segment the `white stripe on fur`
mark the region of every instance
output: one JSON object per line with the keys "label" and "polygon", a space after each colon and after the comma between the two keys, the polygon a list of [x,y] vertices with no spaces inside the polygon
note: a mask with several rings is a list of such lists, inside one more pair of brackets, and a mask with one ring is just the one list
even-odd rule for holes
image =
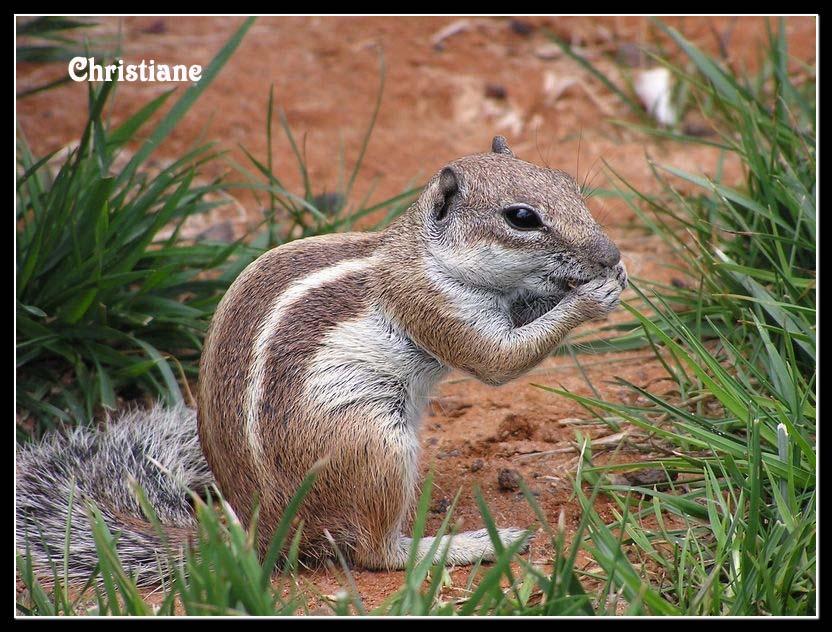
{"label": "white stripe on fur", "polygon": [[265,455],[262,443],[258,414],[259,404],[263,396],[268,346],[273,333],[278,327],[288,307],[309,292],[324,285],[335,282],[347,275],[369,268],[375,262],[371,256],[366,258],[344,260],[335,265],[319,270],[290,284],[274,301],[254,343],[253,360],[248,376],[249,389],[247,394],[245,410],[246,414],[245,431],[248,443],[253,452],[258,468],[262,468],[265,462]]}

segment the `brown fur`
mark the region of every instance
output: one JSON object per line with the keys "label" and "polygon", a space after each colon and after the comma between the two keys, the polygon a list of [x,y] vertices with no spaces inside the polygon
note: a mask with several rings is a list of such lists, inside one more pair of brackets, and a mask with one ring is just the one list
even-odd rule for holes
{"label": "brown fur", "polygon": [[[200,441],[222,492],[245,524],[250,521],[255,503],[260,502],[260,550],[264,553],[288,501],[311,466],[322,457],[328,460],[299,514],[305,524],[301,550],[309,558],[331,554],[323,534],[328,531],[350,559],[370,567],[399,567],[402,563],[402,523],[415,495],[418,453],[412,409],[425,403],[413,399],[448,366],[464,370],[489,383],[501,383],[528,370],[554,349],[570,329],[588,319],[602,316],[613,307],[626,280],[623,268],[612,277],[619,252],[589,215],[576,183],[567,175],[515,159],[503,140],[495,140],[494,153],[471,156],[452,162],[432,179],[417,202],[387,230],[374,234],[347,234],[302,240],[270,251],[249,267],[234,283],[219,306],[205,344],[200,370],[198,426]],[[246,405],[255,344],[273,302],[294,282],[336,263],[373,256],[373,265],[312,289],[285,308],[275,329],[269,332],[263,394],[256,407],[265,463],[257,463],[245,433]],[[331,369],[359,382],[339,387],[345,403],[331,408],[308,389],[309,370],[315,358],[341,358],[347,364]],[[485,254],[482,267],[466,261],[465,253],[492,247],[508,259],[530,257],[533,263],[502,291],[499,258]],[[500,210],[518,203],[537,209],[546,226],[532,234],[509,227]],[[354,357],[326,336],[338,326],[373,322],[372,340],[357,340],[358,356]],[[517,294],[535,305],[517,327],[506,306]],[[567,291],[550,270],[569,270],[569,277],[586,284],[585,288]],[[418,366],[418,375],[405,375],[386,365],[388,349],[396,349],[395,366]],[[456,292],[484,308],[486,315],[454,305]],[[468,534],[471,550],[477,550],[477,534]],[[479,281],[480,268],[494,277]],[[373,345],[379,345],[383,356],[377,360]],[[445,255],[450,262],[431,269]],[[368,388],[366,375],[375,380]]]}
{"label": "brown fur", "polygon": [[[466,157],[450,163],[449,168],[456,172],[464,190],[465,206],[455,210],[461,230],[446,232],[448,246],[463,250],[471,244],[497,241],[503,246],[520,249],[536,248],[545,251],[568,247],[591,276],[603,270],[608,262],[599,262],[595,257],[618,259],[618,251],[587,211],[576,182],[564,172],[550,170],[515,159],[512,154],[492,153]],[[492,337],[484,336],[465,321],[450,313],[445,302],[436,300],[437,290],[424,269],[424,243],[402,249],[401,244],[427,233],[432,209],[437,203],[437,196],[430,197],[431,190],[439,188],[440,173],[427,186],[426,193],[411,212],[390,229],[398,234],[387,241],[384,257],[392,262],[379,273],[384,277],[379,285],[384,306],[403,326],[416,342],[449,365],[469,372],[486,382],[500,384],[521,374],[537,364],[556,347],[572,328],[592,317],[593,307],[577,301],[571,314],[560,326],[544,331],[544,335],[529,339],[525,345],[505,346]],[[498,208],[517,202],[548,210],[548,237],[532,244],[511,234],[494,230],[494,214],[485,214],[480,210]]]}
{"label": "brown fur", "polygon": [[[249,368],[252,361],[252,346],[269,304],[268,298],[278,295],[299,275],[310,273],[347,258],[365,255],[378,240],[379,236],[369,234],[327,236],[294,242],[268,252],[246,269],[234,283],[218,306],[206,339],[200,364],[198,406],[198,425],[200,441],[207,459],[220,487],[243,522],[247,524],[257,499],[279,506],[294,491],[292,487],[282,489],[273,485],[264,491],[255,475],[258,467],[240,430]],[[291,384],[275,384],[289,397],[285,405],[291,406]],[[269,427],[278,428],[282,423],[283,405],[275,409],[277,423]],[[309,350],[301,348],[300,353]]]}

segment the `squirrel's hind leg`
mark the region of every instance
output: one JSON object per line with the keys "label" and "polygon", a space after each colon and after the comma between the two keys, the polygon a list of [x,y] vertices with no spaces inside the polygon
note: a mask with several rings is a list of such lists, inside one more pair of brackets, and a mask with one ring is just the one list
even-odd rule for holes
{"label": "squirrel's hind leg", "polygon": [[[352,562],[368,569],[389,570],[404,569],[410,556],[412,539],[403,535],[403,529],[414,501],[418,484],[418,460],[419,444],[413,425],[404,423],[381,423],[377,422],[363,425],[363,435],[341,443],[350,447],[350,455],[342,455],[348,466],[340,465],[338,472],[350,472],[351,476],[347,479],[340,477],[334,482],[328,496],[334,505],[351,498],[355,504],[351,524],[351,551],[347,554]],[[495,549],[486,529],[442,537],[434,555],[434,563],[441,560],[446,548],[445,563],[451,565],[464,565],[473,564],[480,560],[493,561],[496,557]],[[508,546],[522,539],[528,539],[528,531],[516,528],[497,529],[503,546]],[[417,556],[420,560],[427,555],[435,541],[435,537],[422,537],[418,543]],[[356,496],[354,490],[367,490],[372,493]],[[365,454],[371,454],[372,458],[360,458]]]}

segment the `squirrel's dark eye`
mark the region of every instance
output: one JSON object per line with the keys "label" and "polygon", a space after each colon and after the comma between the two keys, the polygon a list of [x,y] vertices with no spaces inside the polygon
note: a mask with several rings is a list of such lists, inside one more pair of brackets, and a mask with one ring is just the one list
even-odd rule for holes
{"label": "squirrel's dark eye", "polygon": [[533,209],[523,206],[514,206],[504,209],[503,214],[509,224],[514,228],[518,230],[534,230],[542,228],[543,224],[539,215]]}

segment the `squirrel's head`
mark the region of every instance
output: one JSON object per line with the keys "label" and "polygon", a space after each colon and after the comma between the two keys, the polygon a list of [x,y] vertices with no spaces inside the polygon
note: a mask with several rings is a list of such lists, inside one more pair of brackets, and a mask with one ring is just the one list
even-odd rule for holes
{"label": "squirrel's head", "polygon": [[422,226],[428,253],[443,274],[466,286],[510,294],[524,292],[542,295],[563,294],[569,286],[595,278],[619,262],[620,251],[594,220],[587,208],[577,182],[565,172],[545,168],[517,159],[508,147],[504,138],[498,135],[492,142],[492,152],[464,157],[450,163],[432,178],[414,209]]}

